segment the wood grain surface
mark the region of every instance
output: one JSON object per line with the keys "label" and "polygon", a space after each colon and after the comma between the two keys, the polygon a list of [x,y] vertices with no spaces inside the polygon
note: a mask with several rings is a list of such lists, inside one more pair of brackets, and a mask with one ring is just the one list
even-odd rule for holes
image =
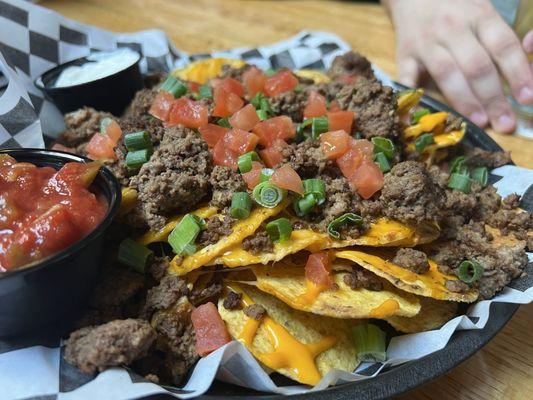
{"label": "wood grain surface", "polygon": [[[304,29],[325,30],[336,33],[390,75],[395,76],[394,30],[386,14],[380,5],[345,1],[307,1],[166,0],[49,0],[39,3],[68,17],[117,32],[130,32],[144,29],[159,28],[165,31],[178,48],[188,52],[202,52],[241,46],[253,46],[266,44],[287,38]],[[533,305],[521,307],[509,324],[485,347],[468,360],[444,376],[404,395],[401,399],[532,399],[530,385],[533,381],[533,345],[531,339],[531,330],[533,326]],[[503,136],[489,130],[489,134],[506,150],[511,151],[513,159],[518,165],[533,168],[533,141],[519,136]]]}

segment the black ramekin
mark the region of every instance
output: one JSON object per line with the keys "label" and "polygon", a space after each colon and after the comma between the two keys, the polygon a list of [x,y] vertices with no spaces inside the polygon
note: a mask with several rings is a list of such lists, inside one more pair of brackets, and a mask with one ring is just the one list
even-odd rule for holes
{"label": "black ramekin", "polygon": [[61,87],[55,87],[53,86],[60,73],[66,68],[70,66],[78,66],[87,63],[88,59],[84,57],[59,65],[47,71],[35,80],[35,85],[44,92],[55,104],[63,114],[72,111],[76,110],[84,106],[89,106],[101,111],[108,111],[115,115],[120,115],[131,101],[137,91],[144,87],[143,78],[139,68],[140,56],[139,60],[128,68],[102,78],[85,83],[76,85]]}
{"label": "black ramekin", "polygon": [[[96,283],[103,257],[103,248],[105,232],[118,210],[121,198],[121,188],[119,182],[107,168],[101,168],[91,188],[104,196],[107,201],[108,209],[103,221],[87,236],[64,250],[43,260],[22,268],[0,274],[0,338],[33,332],[39,329],[45,329],[59,323],[64,324],[82,308]],[[0,153],[8,154],[20,162],[29,162],[40,167],[48,166],[58,169],[67,162],[87,162],[86,158],[64,152],[39,149],[3,149]]]}

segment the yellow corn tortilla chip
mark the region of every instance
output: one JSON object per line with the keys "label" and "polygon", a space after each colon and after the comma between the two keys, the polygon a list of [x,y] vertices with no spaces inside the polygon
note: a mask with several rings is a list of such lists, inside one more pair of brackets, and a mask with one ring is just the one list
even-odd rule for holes
{"label": "yellow corn tortilla chip", "polygon": [[328,76],[324,73],[320,71],[314,70],[309,70],[303,69],[305,70],[297,70],[293,71],[296,76],[303,78],[310,79],[315,83],[326,83],[331,81],[330,77]]}
{"label": "yellow corn tortilla chip", "polygon": [[286,201],[273,208],[256,207],[247,219],[239,221],[232,227],[232,233],[222,238],[216,243],[206,246],[195,253],[191,255],[187,256],[180,260],[181,257],[175,257],[171,262],[169,266],[169,272],[179,275],[183,275],[198,268],[208,264],[218,256],[232,246],[242,242],[245,238],[251,235],[258,229],[261,224],[269,218],[278,214],[283,210],[287,203]]}
{"label": "yellow corn tortilla chip", "polygon": [[417,124],[406,127],[404,131],[404,139],[415,139],[421,135],[426,132],[431,132],[438,126],[444,123],[446,119],[450,114],[446,112],[436,112],[422,116]]}
{"label": "yellow corn tortilla chip", "polygon": [[397,110],[399,115],[405,114],[418,104],[424,93],[424,89],[414,89],[412,90],[407,90],[400,93],[398,97],[397,104]]}
{"label": "yellow corn tortilla chip", "polygon": [[426,297],[420,297],[421,311],[413,317],[390,316],[392,317],[384,318],[397,330],[404,333],[414,333],[437,329],[453,318],[456,315],[458,307],[458,303],[445,301],[441,301]]}
{"label": "yellow corn tortilla chip", "polygon": [[[425,147],[422,153],[430,153],[434,152],[439,149],[450,147],[459,143],[464,138],[466,131],[466,125],[467,124],[463,123],[460,130],[453,131],[446,133],[442,133],[434,136],[435,143]],[[415,152],[415,147],[414,143],[409,143],[407,147],[407,152]]]}
{"label": "yellow corn tortilla chip", "polygon": [[207,81],[220,75],[225,64],[235,68],[239,68],[247,64],[244,61],[240,60],[224,58],[212,58],[210,59],[200,60],[188,64],[185,68],[174,70],[171,74],[176,77],[185,80],[195,82],[202,84],[206,83]]}
{"label": "yellow corn tortilla chip", "polygon": [[428,272],[424,274],[417,274],[388,261],[393,258],[393,253],[388,252],[381,250],[369,250],[365,249],[364,251],[354,250],[342,250],[334,253],[336,257],[349,260],[385,279],[401,290],[422,296],[429,297],[440,300],[445,300],[463,302],[472,302],[476,300],[478,296],[478,290],[472,289],[464,293],[455,293],[449,290],[445,286],[446,280],[459,280],[456,276],[448,275],[441,273],[438,269],[437,265],[434,261],[429,260],[430,268]]}
{"label": "yellow corn tortilla chip", "polygon": [[399,290],[383,279],[383,289],[379,291],[373,291],[362,288],[353,290],[344,283],[344,277],[348,272],[336,272],[332,274],[332,279],[338,288],[322,291],[314,298],[306,296],[307,290],[306,281],[304,273],[304,265],[298,268],[285,266],[282,262],[271,266],[257,266],[252,269],[256,277],[256,287],[274,296],[293,308],[315,314],[338,318],[377,318],[382,319],[392,316],[412,317],[420,311],[420,304],[416,296]]}
{"label": "yellow corn tortilla chip", "polygon": [[[355,320],[330,318],[294,310],[276,298],[253,287],[247,286],[238,289],[247,295],[242,297],[266,308],[267,315],[258,322],[246,316],[243,310],[227,310],[223,305],[223,299],[219,300],[218,307],[220,315],[225,322],[229,332],[232,337],[243,342],[250,352],[264,365],[294,380],[305,384],[314,385],[326,374],[332,369],[336,369],[352,372],[359,364],[355,347],[351,337],[351,328],[359,322]],[[258,327],[254,334],[249,334],[249,327]],[[241,337],[243,332],[248,341]]]}

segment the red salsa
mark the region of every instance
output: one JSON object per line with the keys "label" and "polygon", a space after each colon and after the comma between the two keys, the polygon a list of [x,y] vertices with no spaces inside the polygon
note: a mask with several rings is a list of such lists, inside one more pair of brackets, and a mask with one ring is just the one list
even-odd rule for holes
{"label": "red salsa", "polygon": [[99,163],[67,163],[58,171],[50,167],[37,167],[31,163],[19,162],[7,155],[0,155],[0,272],[11,270],[46,257],[62,250],[89,234],[103,219],[107,210],[107,204],[104,198],[90,191],[89,187],[97,174],[100,167]]}

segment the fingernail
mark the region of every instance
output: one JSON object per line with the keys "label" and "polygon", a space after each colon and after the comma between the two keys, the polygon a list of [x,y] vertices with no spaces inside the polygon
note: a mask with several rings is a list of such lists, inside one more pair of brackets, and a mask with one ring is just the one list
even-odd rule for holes
{"label": "fingernail", "polygon": [[518,98],[519,102],[528,104],[533,101],[533,90],[526,86],[520,90]]}
{"label": "fingernail", "polygon": [[470,120],[475,124],[481,127],[486,126],[487,122],[488,124],[488,119],[486,115],[484,113],[480,112],[473,112],[470,116]]}
{"label": "fingernail", "polygon": [[506,114],[502,114],[497,120],[494,128],[499,131],[505,133],[511,133],[515,128],[515,121],[514,117],[511,116]]}

